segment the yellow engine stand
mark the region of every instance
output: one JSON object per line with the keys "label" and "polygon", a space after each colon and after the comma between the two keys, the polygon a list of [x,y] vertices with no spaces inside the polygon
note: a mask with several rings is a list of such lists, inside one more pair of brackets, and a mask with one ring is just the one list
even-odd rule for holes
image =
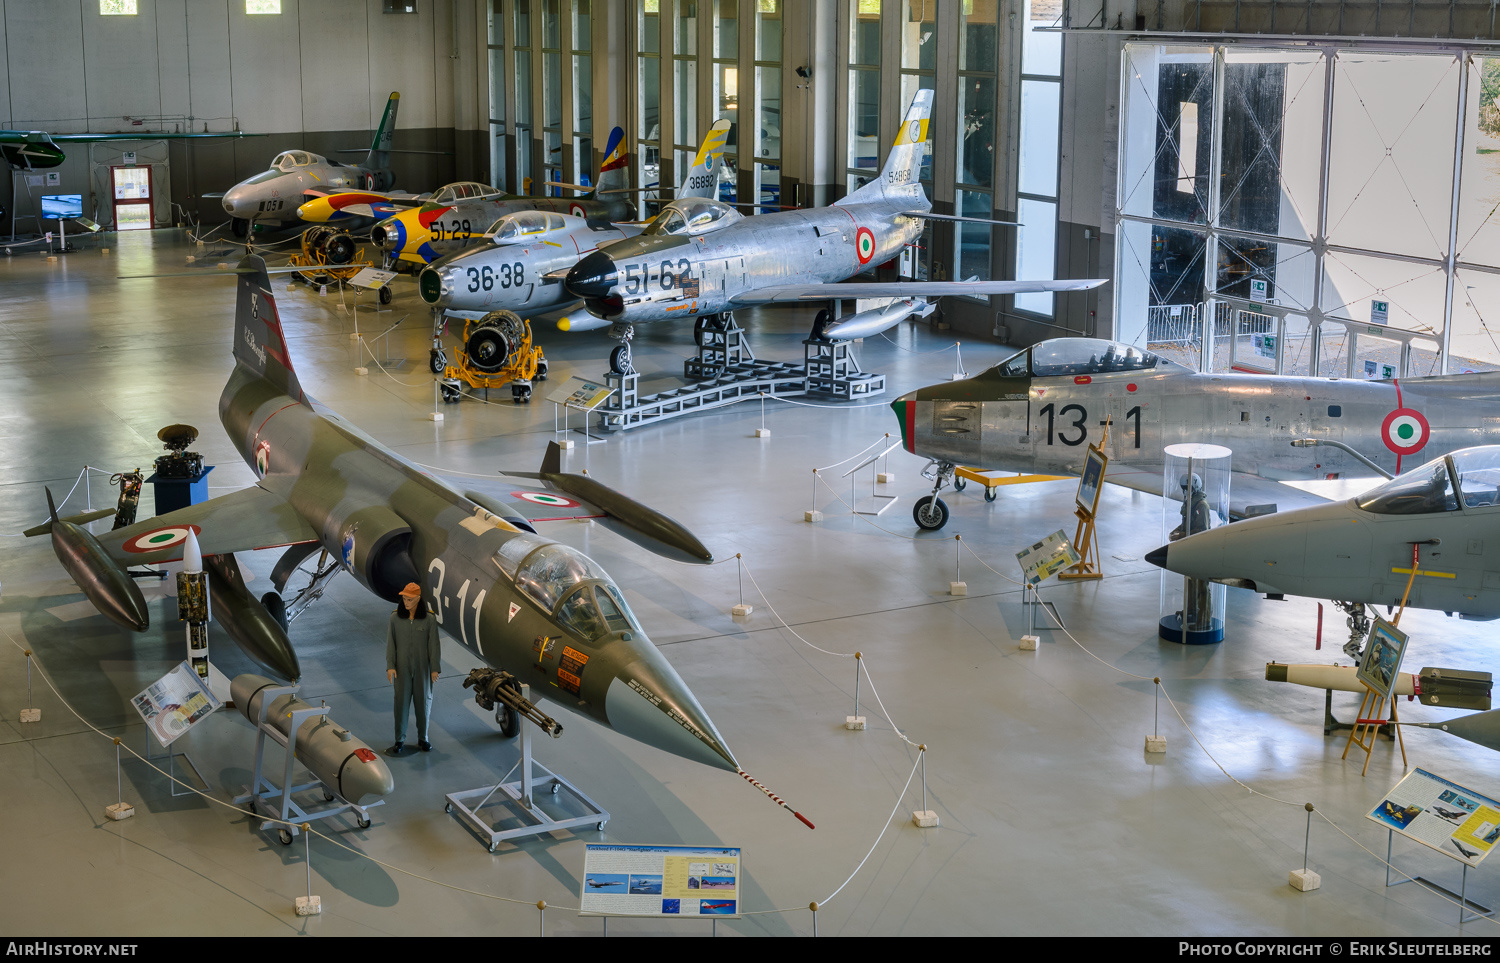
{"label": "yellow engine stand", "polygon": [[[462,344],[457,354],[458,363],[448,365],[443,372],[444,381],[459,381],[474,389],[511,387],[513,402],[518,404],[529,403],[531,399],[531,381],[547,379],[547,363],[540,348],[534,345],[529,321],[507,311],[497,311],[477,320],[466,320],[463,327]],[[522,332],[518,346],[511,351],[503,367],[493,371],[484,371],[475,366],[468,350],[470,339],[483,327],[505,325]]]}

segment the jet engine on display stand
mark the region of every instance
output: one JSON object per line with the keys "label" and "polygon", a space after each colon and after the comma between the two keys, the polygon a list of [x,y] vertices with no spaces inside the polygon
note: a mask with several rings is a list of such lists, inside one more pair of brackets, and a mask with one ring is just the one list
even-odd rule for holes
{"label": "jet engine on display stand", "polygon": [[500,310],[472,319],[465,319],[457,364],[449,364],[441,340],[441,325],[435,332],[430,361],[433,372],[443,376],[441,386],[443,401],[456,404],[462,396],[462,385],[485,390],[509,385],[514,404],[530,403],[533,381],[545,381],[548,374],[548,364],[540,348],[534,346],[529,322],[510,311]]}

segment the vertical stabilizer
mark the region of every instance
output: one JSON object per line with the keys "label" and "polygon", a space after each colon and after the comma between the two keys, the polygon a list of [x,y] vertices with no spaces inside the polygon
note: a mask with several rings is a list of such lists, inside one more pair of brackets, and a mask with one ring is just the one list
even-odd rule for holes
{"label": "vertical stabilizer", "polygon": [[604,159],[601,165],[596,183],[595,194],[605,191],[628,189],[628,170],[630,159],[624,140],[623,128],[617,126],[612,129],[606,146]]}
{"label": "vertical stabilizer", "polygon": [[399,104],[400,92],[392,92],[389,98],[380,124],[376,131],[365,165],[368,170],[381,170],[390,168],[390,158],[389,154],[393,144],[393,136]]}
{"label": "vertical stabilizer", "polygon": [[920,182],[922,163],[926,153],[933,93],[931,89],[919,89],[915,93],[887,159],[879,177],[841,199],[837,204],[846,205],[852,202],[867,202],[881,199],[914,198],[921,194]]}
{"label": "vertical stabilizer", "polygon": [[307,404],[292,366],[264,262],[258,255],[246,255],[238,264],[239,286],[235,322],[233,353],[238,366],[267,381],[284,393]]}
{"label": "vertical stabilizer", "polygon": [[723,152],[732,123],[728,119],[720,118],[708,131],[676,196],[680,198],[698,197],[705,198],[716,198]]}

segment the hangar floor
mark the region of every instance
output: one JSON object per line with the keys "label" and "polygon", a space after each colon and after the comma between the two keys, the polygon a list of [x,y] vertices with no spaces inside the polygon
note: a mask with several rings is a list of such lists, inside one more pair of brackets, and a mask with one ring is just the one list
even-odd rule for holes
{"label": "hangar floor", "polygon": [[[197,424],[215,495],[252,483],[217,424],[217,398],[228,371],[233,284],[188,278],[117,280],[117,276],[183,271],[188,248],[175,232],[140,233],[51,262],[33,253],[0,259],[0,427],[6,442],[0,573],[0,808],[8,828],[0,930],[38,935],[533,934],[545,899],[547,935],[600,933],[601,921],[576,916],[585,841],[734,844],[745,848],[745,911],[782,910],[722,923],[720,935],[809,935],[817,899],[820,935],[1493,935],[1495,923],[1456,924],[1456,907],[1415,886],[1384,888],[1385,832],[1362,817],[1403,774],[1399,753],[1382,743],[1366,777],[1321,730],[1322,693],[1263,682],[1264,662],[1331,660],[1344,634],[1330,607],[1325,651],[1312,651],[1316,604],[1231,592],[1227,643],[1184,648],[1156,640],[1159,574],[1141,558],[1160,542],[1161,501],[1107,486],[1102,507],[1104,581],[1045,587],[1083,649],[1051,630],[1036,653],[1017,650],[1024,627],[1013,552],[1072,521],[1072,481],[1009,488],[991,505],[973,489],[948,498],[954,517],[944,532],[915,537],[910,504],[923,487],[914,456],[891,456],[898,502],[880,518],[855,517],[825,489],[816,498],[827,519],[807,524],[811,469],[844,459],[897,428],[884,401],[953,373],[951,338],[909,325],[862,345],[866,369],[887,372],[891,391],[871,407],[767,405],[765,440],[756,403],[699,415],[574,449],[567,462],[666,510],[700,534],[721,560],[744,553],[751,617],[730,618],[738,593],[734,562],[699,568],[663,561],[586,522],[551,524],[545,533],[586,550],[612,573],[654,639],[702,701],[746,768],[819,825],[811,832],[735,777],[663,754],[563,713],[564,737],[538,744],[540,757],[612,812],[606,831],[542,838],[490,853],[443,808],[443,793],[489,784],[518,754],[460,686],[475,658],[447,638],[434,718],[435,752],[391,761],[398,787],[366,832],[339,818],[311,846],[312,889],[325,906],[321,918],[296,918],[292,901],[307,888],[302,840],[285,849],[248,818],[197,796],[170,796],[165,779],[133,759],[123,764],[123,792],[137,816],[113,823],[114,735],[140,750],[146,735],[128,700],[183,656],[175,609],[158,597],[150,631],[132,638],[92,612],[41,541],[13,535],[44,517],[43,483],[64,494],[85,464],[112,471],[150,465],[163,424]],[[391,352],[415,360],[392,377],[355,375],[349,317],[308,289],[277,287],[291,352],[307,389],[403,455],[504,497],[497,468],[533,469],[552,434],[552,406],[461,403],[432,424],[423,309],[406,278],[391,309],[360,321],[367,332],[409,313]],[[389,742],[390,707],[382,656],[387,607],[343,576],[292,629],[306,673],[303,694],[377,747]],[[236,713],[220,713],[189,736],[188,750],[222,802],[248,782],[254,733]],[[897,802],[917,758],[862,690],[869,730],[849,732],[854,663],[804,646],[779,620],[822,649],[863,653],[885,709],[913,740],[928,745],[928,799],[942,826],[917,830],[908,817],[922,803],[917,783]],[[1413,611],[1408,664],[1491,669],[1480,651],[1494,629]],[[1410,762],[1493,795],[1492,754],[1434,731],[1407,733]],[[572,373],[597,378],[610,341],[537,327],[557,383]],[[761,356],[799,358],[806,317],[765,311],[746,324]],[[684,327],[644,329],[635,348],[640,369],[670,373],[692,349]],[[1432,852],[1397,842],[1397,864],[1457,889],[1460,867]],[[1287,871],[1301,867],[1308,800],[1338,826],[1314,820],[1311,863],[1324,885],[1308,895],[1287,887]],[[26,647],[81,719],[37,681],[41,724],[16,722],[26,699]],[[1152,676],[1161,676],[1193,734],[1161,703],[1165,756],[1142,753],[1153,720]],[[613,920],[611,934],[708,935],[703,922]],[[951,598],[956,534],[1003,577],[964,557],[967,598]],[[221,633],[213,634],[215,659],[229,676],[251,668]],[[965,343],[963,363],[973,372],[1007,354],[1000,346]],[[1492,871],[1469,879],[1470,898],[1500,905]],[[243,559],[265,587],[273,554]],[[113,491],[94,475],[93,504],[113,504]],[[1439,711],[1407,703],[1407,720],[1440,719]]]}

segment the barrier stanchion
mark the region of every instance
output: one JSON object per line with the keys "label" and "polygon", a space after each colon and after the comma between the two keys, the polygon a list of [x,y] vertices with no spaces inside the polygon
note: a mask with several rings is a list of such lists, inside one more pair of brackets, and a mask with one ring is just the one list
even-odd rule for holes
{"label": "barrier stanchion", "polygon": [[119,821],[134,815],[134,807],[123,802],[123,791],[122,770],[120,752],[122,741],[118,736],[113,739],[116,751],[117,793],[117,803],[106,806],[106,815],[109,819]]}
{"label": "barrier stanchion", "polygon": [[32,661],[33,655],[31,649],[25,649],[24,653],[27,665],[27,708],[20,710],[19,721],[23,723],[38,723],[41,718],[41,711],[39,707],[34,707],[32,700]]}
{"label": "barrier stanchion", "polygon": [[1166,753],[1166,738],[1159,735],[1159,706],[1161,690],[1161,681],[1160,677],[1153,678],[1154,688],[1153,723],[1153,733],[1145,738],[1145,751],[1149,753]]}
{"label": "barrier stanchion", "polygon": [[1316,807],[1310,802],[1304,804],[1307,815],[1307,820],[1304,847],[1304,863],[1301,870],[1294,870],[1289,873],[1289,883],[1293,888],[1303,892],[1311,891],[1319,888],[1321,884],[1321,876],[1308,868],[1308,857],[1310,846],[1310,839],[1311,819]]}
{"label": "barrier stanchion", "polygon": [[311,824],[305,823],[301,826],[305,842],[305,852],[307,895],[303,897],[297,897],[295,901],[296,915],[301,916],[321,915],[321,904],[320,897],[313,895],[311,891],[311,875],[310,854]]}
{"label": "barrier stanchion", "polygon": [[859,699],[860,681],[863,665],[861,652],[856,651],[854,655],[856,666],[856,680],[854,692],[854,713],[846,718],[845,727],[849,730],[864,730],[866,726],[866,719],[859,711]]}

